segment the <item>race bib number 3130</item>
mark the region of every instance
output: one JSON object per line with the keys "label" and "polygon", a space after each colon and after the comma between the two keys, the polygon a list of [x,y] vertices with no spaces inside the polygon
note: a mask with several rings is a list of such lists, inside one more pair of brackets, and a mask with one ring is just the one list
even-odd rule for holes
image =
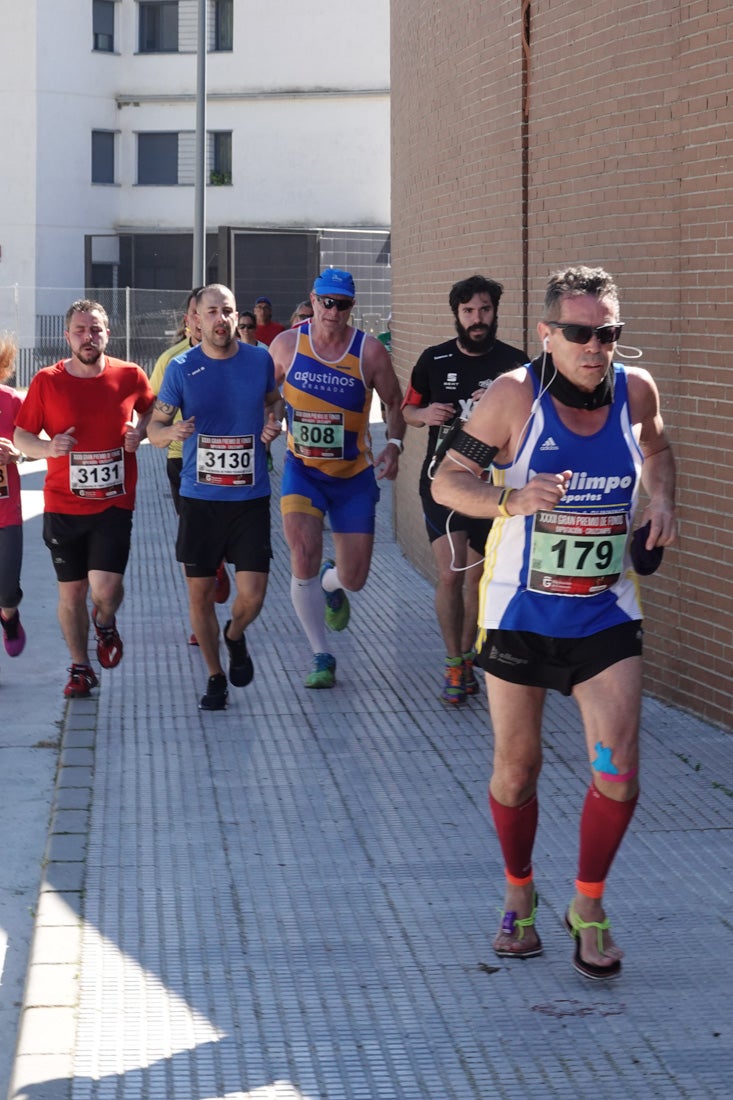
{"label": "race bib number 3130", "polygon": [[235,436],[218,436],[199,434],[197,442],[196,463],[197,483],[228,487],[250,486],[254,484],[255,476],[255,452],[253,435]]}
{"label": "race bib number 3130", "polygon": [[557,512],[540,512],[535,517],[532,531],[528,588],[534,591],[549,594],[572,596],[592,596],[609,589],[618,579],[622,571],[624,552],[628,531],[628,513],[586,514],[572,514]]}

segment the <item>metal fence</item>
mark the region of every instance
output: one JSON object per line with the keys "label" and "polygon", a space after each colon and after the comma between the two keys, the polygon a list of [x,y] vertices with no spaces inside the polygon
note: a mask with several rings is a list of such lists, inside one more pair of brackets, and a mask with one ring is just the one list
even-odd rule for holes
{"label": "metal fence", "polygon": [[[15,285],[0,287],[0,331],[12,333],[18,346],[14,385],[24,390],[37,370],[68,356],[68,347],[64,335],[66,312],[71,303],[81,298],[87,298],[100,302],[109,316],[111,334],[108,350],[110,355],[139,364],[149,375],[159,355],[175,342],[186,309],[187,291],[122,288],[31,288]],[[377,310],[353,314],[352,323],[376,336],[386,328],[388,318]]]}
{"label": "metal fence", "polygon": [[137,363],[149,374],[158,356],[174,343],[186,306],[187,291],[145,290],[132,288],[32,288],[15,286],[0,287],[0,330],[12,333],[18,346],[15,385],[25,389],[36,371],[67,356],[68,348],[64,336],[66,312],[71,303],[80,298],[88,298],[100,302],[109,316],[111,335],[108,350],[110,355]]}

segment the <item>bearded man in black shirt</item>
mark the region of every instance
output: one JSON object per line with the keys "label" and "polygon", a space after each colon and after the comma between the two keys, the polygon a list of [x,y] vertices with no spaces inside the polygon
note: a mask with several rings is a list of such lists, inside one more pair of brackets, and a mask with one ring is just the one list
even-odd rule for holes
{"label": "bearded man in black shirt", "polygon": [[424,350],[414,367],[402,408],[407,425],[418,428],[428,427],[427,450],[420,477],[420,492],[427,530],[438,572],[435,600],[436,614],[446,650],[444,682],[440,697],[448,706],[461,706],[469,695],[478,694],[478,684],[473,669],[474,643],[477,629],[478,589],[482,571],[480,567],[491,521],[462,516],[432,501],[431,482],[436,451],[454,426],[466,420],[474,406],[496,376],[528,362],[528,354],[497,339],[498,307],[504,288],[496,281],[475,275],[453,284],[448,301],[454,316],[457,338]]}

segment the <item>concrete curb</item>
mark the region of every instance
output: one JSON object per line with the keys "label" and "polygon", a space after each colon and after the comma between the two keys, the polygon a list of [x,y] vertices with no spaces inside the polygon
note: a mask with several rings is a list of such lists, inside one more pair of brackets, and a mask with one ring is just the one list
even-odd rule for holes
{"label": "concrete curb", "polygon": [[7,1100],[71,1100],[80,973],[85,865],[93,785],[98,696],[67,702],[50,822],[13,1067]]}

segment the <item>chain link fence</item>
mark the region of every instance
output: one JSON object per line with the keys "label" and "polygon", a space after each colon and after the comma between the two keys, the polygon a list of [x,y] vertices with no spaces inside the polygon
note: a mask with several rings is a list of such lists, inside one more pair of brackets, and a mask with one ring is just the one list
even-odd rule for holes
{"label": "chain link fence", "polygon": [[[108,313],[111,334],[107,352],[112,356],[137,363],[150,375],[159,355],[177,341],[187,302],[187,291],[155,290],[128,288],[31,288],[15,285],[0,287],[0,332],[10,332],[18,346],[15,379],[10,382],[21,389],[27,388],[33,375],[40,369],[68,356],[68,346],[64,336],[66,311],[75,299],[88,298],[99,302]],[[374,336],[383,332],[389,322],[384,311],[354,312],[351,322]]]}
{"label": "chain link fence", "polygon": [[14,384],[20,389],[27,388],[33,375],[40,369],[69,355],[64,335],[66,311],[75,299],[88,298],[97,301],[104,307],[109,317],[111,334],[108,351],[111,356],[138,363],[149,375],[158,356],[175,342],[186,307],[187,292],[181,291],[126,288],[32,288],[15,285],[0,287],[0,331],[10,332],[19,347]]}

